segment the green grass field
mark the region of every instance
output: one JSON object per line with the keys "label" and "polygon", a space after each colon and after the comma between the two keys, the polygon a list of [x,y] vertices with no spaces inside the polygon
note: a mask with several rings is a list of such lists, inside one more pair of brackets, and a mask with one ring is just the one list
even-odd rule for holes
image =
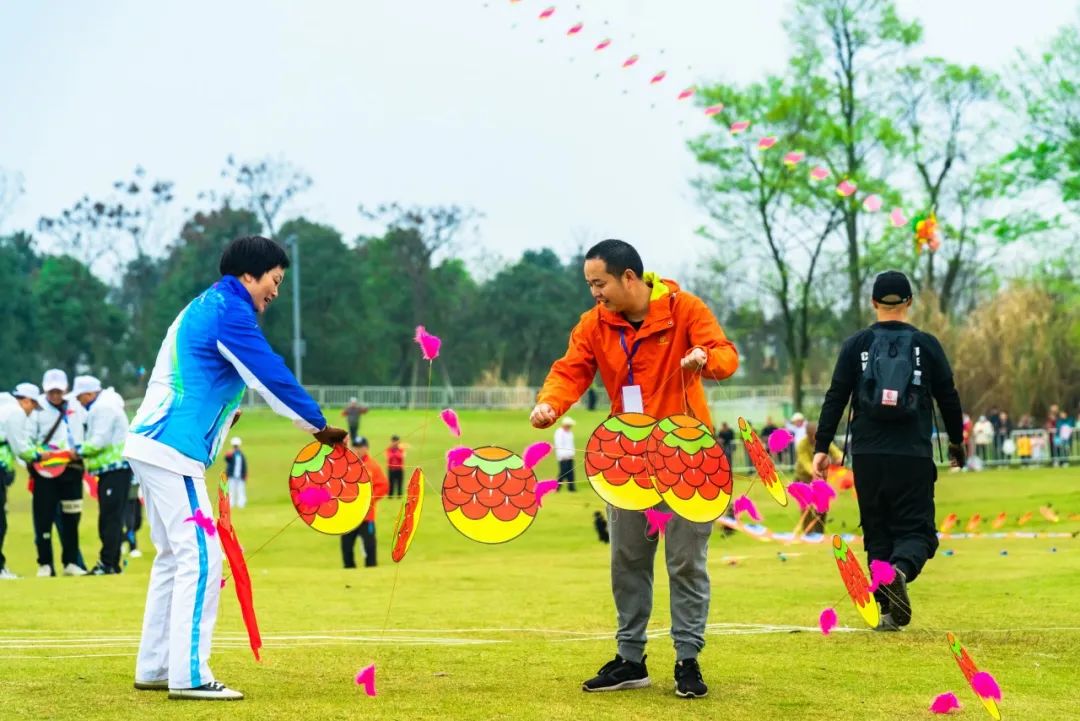
{"label": "green grass field", "polygon": [[[711,691],[709,698],[687,702],[674,697],[666,573],[658,563],[648,663],[654,683],[650,689],[586,696],[579,684],[614,655],[615,616],[609,588],[608,548],[597,541],[590,518],[603,505],[588,487],[547,497],[533,527],[509,544],[490,547],[465,539],[446,521],[436,492],[451,439],[431,413],[378,411],[365,416],[363,430],[380,454],[391,433],[400,433],[411,446],[408,462],[427,469],[429,494],[414,544],[402,565],[389,561],[390,535],[399,502],[388,500],[378,506],[379,567],[344,571],[336,538],[319,535],[297,519],[286,492],[290,459],[307,440],[285,420],[250,411],[237,427],[252,467],[248,508],[233,512],[239,536],[249,553],[286,528],[249,560],[264,645],[262,664],[252,659],[231,585],[223,591],[212,665],[218,678],[248,694],[245,702],[229,705],[171,702],[163,694],[133,691],[131,685],[151,553],[130,561],[122,577],[35,579],[29,498],[21,474],[9,498],[8,565],[24,579],[0,584],[0,718],[7,719],[402,719],[676,719],[923,719],[935,694],[954,690],[964,706],[954,717],[988,718],[953,661],[944,634],[954,630],[980,666],[994,674],[1002,687],[1004,719],[1076,719],[1076,685],[1080,678],[1080,546],[1075,539],[950,539],[912,587],[915,620],[903,634],[868,633],[847,599],[828,546],[783,546],[715,532],[709,557],[713,588],[708,644],[700,659]],[[1024,531],[1080,531],[1068,515],[1080,512],[1080,472],[1075,468],[943,474],[938,485],[938,516],[1010,513],[1010,531],[1021,512],[1037,512]],[[529,428],[524,413],[462,412],[466,445],[499,444],[515,449],[550,435]],[[759,486],[751,493],[770,526],[790,530],[797,511],[777,508]],[[96,503],[88,499],[82,525],[83,552],[89,565],[97,559]],[[833,529],[856,530],[856,502],[846,495],[835,506]],[[352,682],[358,669],[375,662],[379,696],[369,699]],[[819,612],[834,605],[846,631],[824,637],[815,629]],[[579,448],[599,417],[577,412]],[[1037,509],[1050,501],[1063,515],[1060,524],[1043,520]],[[539,468],[540,479],[555,475],[550,457]],[[151,550],[145,527],[139,542]],[[749,481],[736,481],[737,495]]]}

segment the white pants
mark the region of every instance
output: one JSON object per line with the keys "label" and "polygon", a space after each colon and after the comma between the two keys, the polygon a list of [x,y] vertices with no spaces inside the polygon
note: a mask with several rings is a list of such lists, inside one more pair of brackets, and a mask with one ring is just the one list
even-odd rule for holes
{"label": "white pants", "polygon": [[246,505],[246,480],[239,478],[231,478],[228,480],[230,492],[230,506],[237,508],[244,508]]}
{"label": "white pants", "polygon": [[203,477],[185,476],[141,461],[131,460],[130,464],[144,494],[151,539],[157,552],[151,571],[135,678],[140,681],[168,680],[170,689],[195,688],[214,680],[208,664],[220,593],[222,553],[216,536],[210,537],[197,523],[186,521],[199,508],[206,517],[214,517]]}

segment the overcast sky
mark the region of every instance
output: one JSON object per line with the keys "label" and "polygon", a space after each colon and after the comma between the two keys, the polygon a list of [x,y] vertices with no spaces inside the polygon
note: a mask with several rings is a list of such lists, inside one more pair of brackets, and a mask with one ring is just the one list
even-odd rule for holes
{"label": "overcast sky", "polygon": [[[0,229],[32,228],[42,214],[55,214],[85,193],[102,196],[137,165],[176,183],[181,205],[194,206],[196,192],[214,187],[227,154],[249,159],[277,153],[309,172],[316,182],[294,209],[341,229],[349,240],[368,228],[355,210],[359,202],[462,203],[485,213],[478,240],[492,257],[514,258],[525,248],[546,245],[568,254],[579,242],[619,236],[640,246],[649,266],[672,274],[684,268],[685,257],[708,247],[693,232],[704,221],[688,184],[696,171],[685,141],[704,127],[700,110],[673,98],[681,87],[704,80],[750,81],[782,68],[789,52],[782,25],[790,4],[783,0],[603,0],[559,3],[547,22],[536,17],[552,0],[365,0],[132,2],[5,2],[0,9],[0,168],[23,174],[25,192]],[[1037,49],[1063,24],[1077,20],[1077,4],[1068,0],[898,0],[901,13],[925,22],[924,53],[1001,69],[1015,57],[1015,48]],[[635,51],[642,59],[625,72],[618,65]],[[669,74],[653,88],[647,79],[661,69]],[[591,48],[605,36],[614,42],[602,53]],[[581,34],[567,38],[565,29],[581,20]]]}

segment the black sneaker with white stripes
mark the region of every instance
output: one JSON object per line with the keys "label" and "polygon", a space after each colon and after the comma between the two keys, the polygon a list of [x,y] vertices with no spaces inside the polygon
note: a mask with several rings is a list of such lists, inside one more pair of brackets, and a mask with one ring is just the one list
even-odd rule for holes
{"label": "black sneaker with white stripes", "polygon": [[228,701],[241,700],[245,697],[241,692],[230,689],[220,682],[214,681],[193,689],[170,689],[169,698],[175,700],[205,700]]}
{"label": "black sneaker with white stripes", "polygon": [[647,687],[651,682],[647,670],[644,656],[641,663],[635,663],[616,655],[615,659],[604,665],[598,672],[596,676],[584,682],[581,689],[586,692],[598,692],[623,690]]}
{"label": "black sneaker with white stripes", "polygon": [[707,695],[708,689],[703,679],[699,664],[696,659],[686,659],[676,663],[674,671],[675,685],[675,694],[682,698],[701,698]]}

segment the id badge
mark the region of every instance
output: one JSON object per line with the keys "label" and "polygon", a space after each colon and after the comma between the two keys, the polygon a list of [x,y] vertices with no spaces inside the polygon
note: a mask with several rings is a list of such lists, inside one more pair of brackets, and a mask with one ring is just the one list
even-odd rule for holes
{"label": "id badge", "polygon": [[644,413],[642,393],[639,385],[622,386],[622,413]]}

